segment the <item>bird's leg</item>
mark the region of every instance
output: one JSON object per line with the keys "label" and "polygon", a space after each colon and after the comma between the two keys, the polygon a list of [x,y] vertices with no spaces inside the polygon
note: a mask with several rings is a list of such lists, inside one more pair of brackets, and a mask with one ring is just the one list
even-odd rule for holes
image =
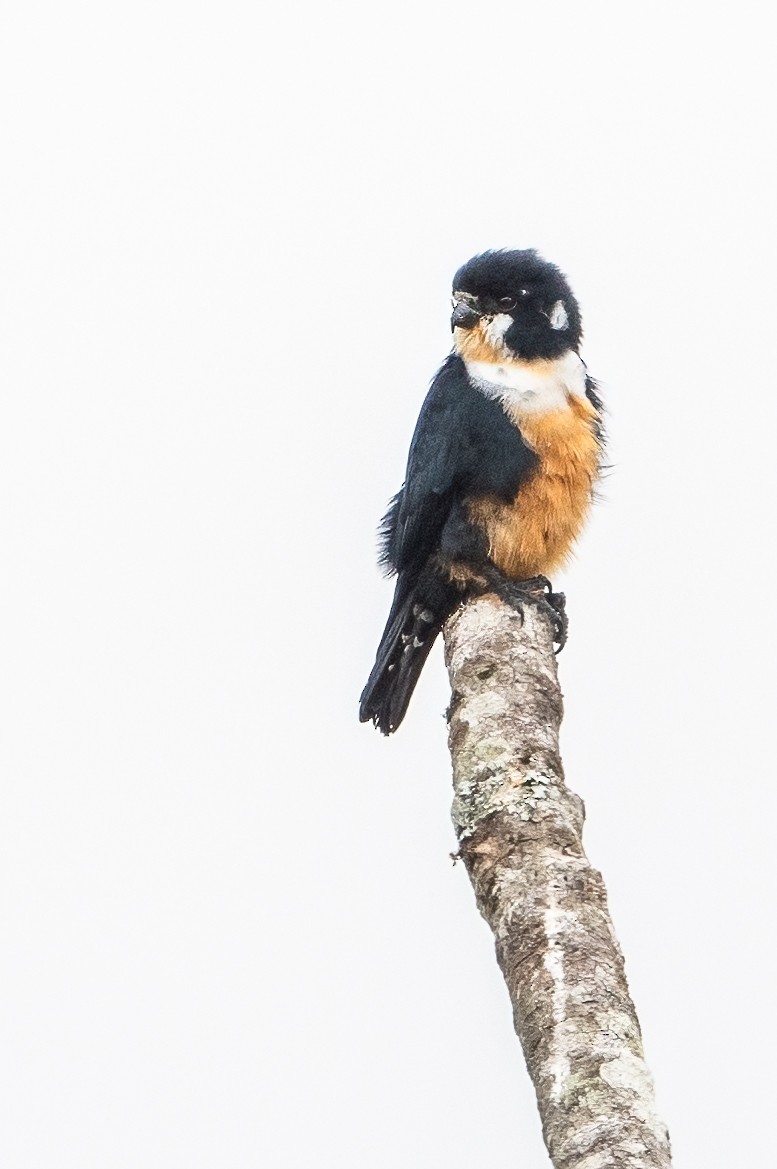
{"label": "bird's leg", "polygon": [[516,610],[523,618],[523,606],[528,603],[536,605],[550,620],[553,631],[553,639],[557,646],[556,653],[560,652],[567,640],[568,620],[565,609],[565,594],[553,592],[551,582],[545,576],[539,576],[523,581],[516,581],[508,578],[492,565],[482,570],[482,575],[486,580],[486,587],[480,591],[484,593],[493,591],[506,603]]}

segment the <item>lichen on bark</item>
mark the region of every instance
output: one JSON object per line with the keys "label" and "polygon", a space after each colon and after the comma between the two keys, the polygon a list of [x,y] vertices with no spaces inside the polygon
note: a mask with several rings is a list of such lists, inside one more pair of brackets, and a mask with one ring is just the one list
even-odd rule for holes
{"label": "lichen on bark", "polygon": [[469,602],[452,616],[445,629],[446,656],[452,691],[448,728],[454,780],[453,822],[479,908],[493,930],[498,960],[512,1001],[514,1022],[535,1087],[545,1140],[555,1169],[666,1169],[671,1164],[668,1134],[656,1111],[652,1079],[644,1059],[639,1023],[627,987],[622,955],[611,923],[602,876],[591,866],[582,847],[583,803],[565,784],[557,737],[563,711],[549,622],[533,605],[522,615],[490,595]]}

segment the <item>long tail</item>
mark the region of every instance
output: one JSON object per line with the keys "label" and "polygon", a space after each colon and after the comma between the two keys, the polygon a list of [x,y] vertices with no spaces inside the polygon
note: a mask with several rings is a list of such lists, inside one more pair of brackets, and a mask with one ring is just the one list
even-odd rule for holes
{"label": "long tail", "polygon": [[375,664],[361,696],[359,716],[362,722],[372,721],[383,734],[388,735],[397,729],[405,715],[414,689],[432,646],[445,621],[453,610],[459,598],[450,585],[444,586],[440,578],[418,582],[410,588],[400,575],[390,613],[378,648]]}

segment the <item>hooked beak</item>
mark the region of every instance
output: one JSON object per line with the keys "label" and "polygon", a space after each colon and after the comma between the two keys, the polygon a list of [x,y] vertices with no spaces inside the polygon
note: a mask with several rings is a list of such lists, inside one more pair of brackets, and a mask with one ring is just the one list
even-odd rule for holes
{"label": "hooked beak", "polygon": [[452,332],[456,328],[471,329],[481,319],[482,314],[471,305],[461,300],[457,300],[451,318],[451,328]]}

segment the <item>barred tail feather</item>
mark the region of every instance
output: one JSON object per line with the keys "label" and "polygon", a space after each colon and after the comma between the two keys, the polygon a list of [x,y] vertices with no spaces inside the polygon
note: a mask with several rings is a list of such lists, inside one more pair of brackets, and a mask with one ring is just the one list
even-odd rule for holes
{"label": "barred tail feather", "polygon": [[385,736],[396,730],[404,718],[413,692],[429,652],[451,609],[450,605],[436,611],[423,601],[415,588],[403,599],[402,582],[398,582],[397,593],[377,654],[375,664],[361,697],[359,717],[362,722],[372,721]]}

